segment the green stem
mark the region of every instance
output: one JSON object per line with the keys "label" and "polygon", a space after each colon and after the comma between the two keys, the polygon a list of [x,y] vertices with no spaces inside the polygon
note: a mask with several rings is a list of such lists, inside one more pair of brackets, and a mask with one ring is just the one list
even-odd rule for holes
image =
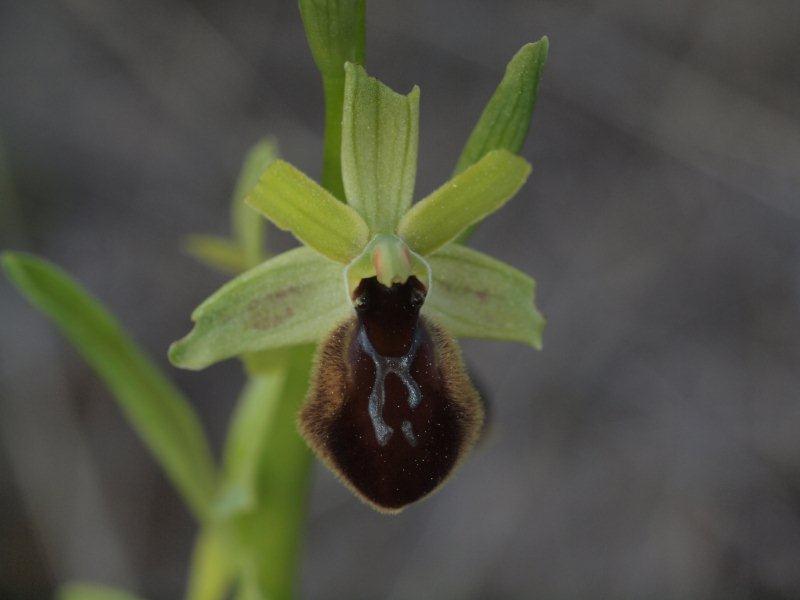
{"label": "green stem", "polygon": [[325,102],[325,123],[322,185],[343,202],[345,198],[341,170],[341,144],[344,83],[345,83],[343,71],[341,76],[323,76],[323,86]]}
{"label": "green stem", "polygon": [[286,382],[272,418],[272,425],[264,444],[258,478],[258,492],[259,504],[256,510],[236,520],[238,535],[246,552],[242,586],[244,590],[259,589],[262,597],[279,600],[292,598],[302,537],[312,456],[304,441],[298,434],[295,423],[297,412],[305,399],[314,348],[309,345],[295,349],[287,367]]}
{"label": "green stem", "polygon": [[226,595],[234,576],[234,572],[227,541],[221,528],[206,524],[201,530],[195,543],[190,568],[187,595],[187,600],[218,600]]}

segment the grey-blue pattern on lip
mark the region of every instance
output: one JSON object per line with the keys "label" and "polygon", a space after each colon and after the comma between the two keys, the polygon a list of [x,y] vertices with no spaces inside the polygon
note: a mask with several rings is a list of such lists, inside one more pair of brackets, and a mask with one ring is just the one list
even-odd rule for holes
{"label": "grey-blue pattern on lip", "polygon": [[[369,398],[368,409],[378,442],[382,447],[387,444],[393,433],[394,429],[386,424],[383,417],[383,410],[385,403],[385,379],[388,374],[393,373],[398,376],[408,392],[407,401],[412,411],[422,402],[422,394],[418,384],[411,375],[410,368],[421,342],[420,329],[416,326],[411,344],[407,352],[399,357],[384,357],[377,352],[370,341],[363,325],[359,330],[358,341],[362,349],[373,361],[375,368],[375,377]],[[406,420],[402,424],[402,431],[408,443],[412,446],[416,446],[417,440],[410,422]]]}

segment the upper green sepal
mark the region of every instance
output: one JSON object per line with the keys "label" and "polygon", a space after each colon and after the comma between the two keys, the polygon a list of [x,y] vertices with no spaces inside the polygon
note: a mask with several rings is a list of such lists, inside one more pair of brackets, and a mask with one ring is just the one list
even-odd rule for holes
{"label": "upper green sepal", "polygon": [[345,67],[346,74],[343,110],[341,160],[344,188],[348,203],[362,215],[372,233],[394,233],[400,219],[412,203],[417,166],[419,106],[419,88],[415,86],[408,95],[398,94],[376,79],[368,76],[362,67],[348,63]]}
{"label": "upper green sepal", "polygon": [[526,181],[531,168],[525,160],[505,150],[493,150],[475,164],[456,176],[412,207],[403,217],[398,227],[398,235],[406,241],[412,250],[424,256],[433,252],[453,240],[463,231],[498,209],[516,193]]}
{"label": "upper green sepal", "polygon": [[314,343],[353,309],[346,294],[342,265],[329,260],[307,247],[300,247],[272,258],[232,280],[203,302],[191,315],[195,324],[190,334],[170,346],[169,357],[174,366],[190,369],[201,369],[218,361],[250,352],[309,343]]}
{"label": "upper green sepal", "polygon": [[247,203],[262,213],[280,228],[291,231],[300,241],[332,260],[347,264],[360,253],[369,239],[369,230],[364,221],[353,208],[337,200],[334,196],[300,171],[285,161],[277,160],[266,169],[247,199]]}

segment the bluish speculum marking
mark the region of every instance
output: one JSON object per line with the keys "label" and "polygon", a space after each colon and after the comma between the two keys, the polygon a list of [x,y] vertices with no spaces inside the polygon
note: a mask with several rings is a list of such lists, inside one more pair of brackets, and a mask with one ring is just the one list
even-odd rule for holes
{"label": "bluish speculum marking", "polygon": [[[395,374],[406,388],[408,405],[413,410],[422,402],[422,393],[419,386],[410,373],[410,369],[421,342],[420,327],[415,328],[411,345],[406,353],[398,357],[385,357],[377,352],[370,341],[365,329],[362,325],[359,329],[358,340],[361,349],[372,359],[375,369],[375,376],[368,402],[368,409],[378,443],[383,447],[387,444],[394,432],[393,428],[387,425],[383,417],[383,412],[386,400],[385,383],[385,377],[391,373]],[[412,446],[416,446],[417,442],[411,422],[405,419],[400,427],[407,442]]]}

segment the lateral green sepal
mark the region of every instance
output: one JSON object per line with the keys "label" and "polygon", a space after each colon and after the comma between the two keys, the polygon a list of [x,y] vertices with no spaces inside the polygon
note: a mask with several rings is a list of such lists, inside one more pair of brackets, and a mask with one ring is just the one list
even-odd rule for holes
{"label": "lateral green sepal", "polygon": [[172,344],[169,353],[170,361],[180,368],[200,369],[221,360],[250,352],[315,342],[351,311],[352,307],[347,297],[342,265],[326,259],[309,248],[301,247],[281,254],[244,273],[226,284],[199,306],[192,315],[195,326],[186,337]]}
{"label": "lateral green sepal", "polygon": [[423,307],[423,313],[442,325],[454,336],[491,339],[522,342],[540,349],[545,320],[534,305],[535,283],[532,278],[507,264],[481,253],[458,244],[450,244],[428,257],[432,273],[432,285]]}

